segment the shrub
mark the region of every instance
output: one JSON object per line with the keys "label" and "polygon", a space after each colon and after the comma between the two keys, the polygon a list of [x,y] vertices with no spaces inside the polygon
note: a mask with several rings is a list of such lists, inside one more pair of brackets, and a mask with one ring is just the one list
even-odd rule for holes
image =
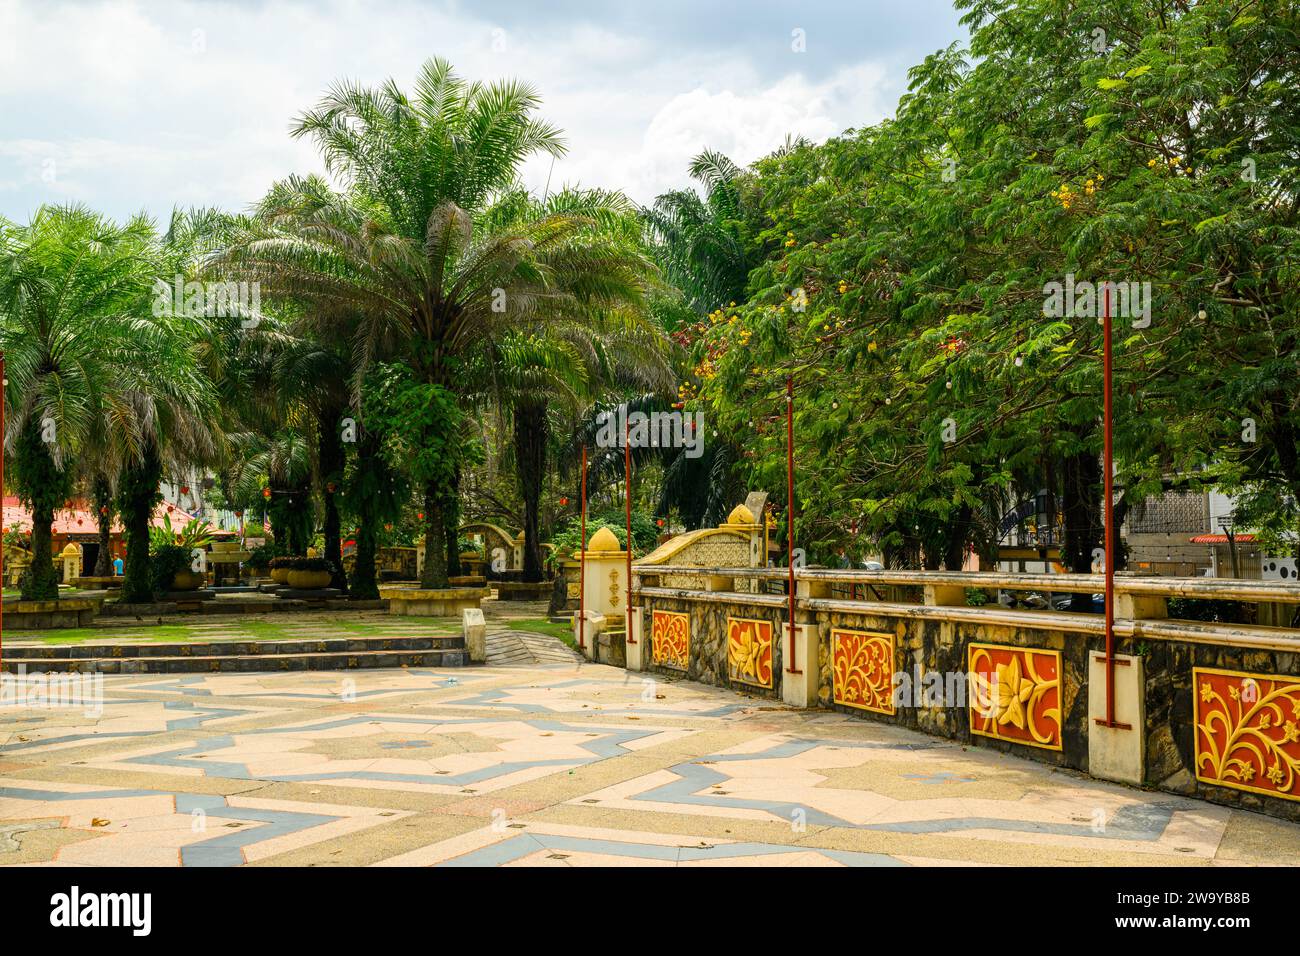
{"label": "shrub", "polygon": [[295,571],[322,572],[334,573],[334,567],[332,563],[325,559],[317,557],[291,557],[286,559],[288,569]]}
{"label": "shrub", "polygon": [[190,549],[177,545],[161,545],[154,552],[150,561],[150,581],[152,590],[156,596],[172,590],[172,583],[176,573],[190,569],[192,560]]}
{"label": "shrub", "polygon": [[250,552],[250,556],[245,563],[250,568],[261,571],[269,568],[273,560],[280,556],[280,549],[273,543],[267,543],[254,548]]}

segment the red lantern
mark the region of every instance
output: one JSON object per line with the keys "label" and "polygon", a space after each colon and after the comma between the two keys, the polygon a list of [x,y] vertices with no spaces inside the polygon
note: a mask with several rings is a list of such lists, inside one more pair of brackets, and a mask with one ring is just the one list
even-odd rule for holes
{"label": "red lantern", "polygon": [[109,512],[108,506],[101,506],[99,512],[101,516],[107,516]]}
{"label": "red lantern", "polygon": [[567,496],[562,496],[560,499],[561,506],[567,506],[568,502]]}
{"label": "red lantern", "polygon": [[660,518],[655,520],[658,527],[663,527],[665,523],[664,519]]}
{"label": "red lantern", "polygon": [[166,509],[169,514],[174,512],[174,507],[170,505],[168,505],[167,509]]}
{"label": "red lantern", "polygon": [[264,499],[269,500],[272,494],[271,489],[269,487],[262,489],[262,495]]}
{"label": "red lantern", "polygon": [[417,520],[422,521],[426,520],[425,519],[425,513],[421,512],[417,514]]}
{"label": "red lantern", "polygon": [[244,512],[241,510],[235,512],[235,516],[242,519]]}
{"label": "red lantern", "polygon": [[189,495],[189,486],[185,485],[186,486],[181,486],[180,491],[182,495]]}

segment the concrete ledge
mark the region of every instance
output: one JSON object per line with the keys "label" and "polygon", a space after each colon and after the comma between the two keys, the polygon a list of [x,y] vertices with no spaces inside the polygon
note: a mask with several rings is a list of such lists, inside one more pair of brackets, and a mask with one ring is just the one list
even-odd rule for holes
{"label": "concrete ledge", "polygon": [[388,601],[388,610],[390,614],[401,616],[448,616],[459,617],[464,610],[480,608],[482,599],[489,596],[488,588],[462,588],[424,589],[405,586],[380,586],[381,598]]}
{"label": "concrete ledge", "polygon": [[537,582],[522,582],[500,581],[494,583],[499,600],[508,601],[536,601],[549,599],[554,587],[553,582],[549,581]]}
{"label": "concrete ledge", "polygon": [[96,577],[92,576],[83,576],[72,579],[71,583],[77,588],[90,590],[97,589],[113,590],[121,588],[125,579],[121,576]]}
{"label": "concrete ledge", "polygon": [[4,623],[15,630],[72,628],[90,626],[103,605],[103,598],[75,598],[51,601],[20,601],[4,604]]}

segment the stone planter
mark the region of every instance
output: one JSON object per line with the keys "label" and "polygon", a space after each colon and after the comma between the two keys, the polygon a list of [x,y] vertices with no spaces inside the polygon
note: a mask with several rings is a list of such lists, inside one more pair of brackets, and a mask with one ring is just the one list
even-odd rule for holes
{"label": "stone planter", "polygon": [[295,570],[289,569],[287,573],[287,579],[285,583],[291,588],[305,590],[314,590],[328,587],[331,581],[331,574],[327,571],[317,571]]}
{"label": "stone planter", "polygon": [[204,574],[190,570],[183,570],[175,573],[172,583],[172,591],[190,591],[197,590],[204,582]]}
{"label": "stone planter", "polygon": [[489,596],[488,588],[461,588],[425,589],[402,586],[380,586],[380,596],[388,601],[388,610],[391,615],[406,616],[460,617],[462,611],[471,608],[479,608],[483,598]]}
{"label": "stone planter", "polygon": [[287,568],[274,568],[269,571],[270,578],[277,584],[288,585],[288,576],[291,570]]}

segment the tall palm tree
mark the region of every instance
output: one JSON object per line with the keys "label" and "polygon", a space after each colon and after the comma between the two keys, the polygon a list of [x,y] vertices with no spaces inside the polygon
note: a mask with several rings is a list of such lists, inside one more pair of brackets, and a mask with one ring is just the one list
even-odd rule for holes
{"label": "tall palm tree", "polygon": [[[331,172],[347,183],[347,194],[334,194],[321,181],[294,179],[281,184],[261,211],[276,233],[233,246],[227,261],[270,291],[319,307],[325,315],[353,314],[361,318],[353,345],[363,371],[385,343],[393,343],[424,387],[429,404],[444,407],[462,358],[490,332],[525,321],[581,319],[598,307],[622,308],[643,294],[644,259],[617,245],[576,241],[588,227],[583,217],[561,214],[526,220],[504,215],[493,204],[512,186],[521,161],[537,152],[559,155],[564,148],[558,131],[533,116],[540,99],[530,86],[514,81],[466,84],[444,60],[428,61],[409,97],[391,81],[374,90],[341,83],[294,125],[294,134],[315,139]],[[421,475],[426,530],[423,587],[447,586],[447,515],[454,510],[454,459]],[[454,458],[458,423],[432,418],[423,424],[422,449],[444,449]]]}
{"label": "tall palm tree", "polygon": [[[510,327],[503,335],[490,335],[483,343],[484,366],[470,366],[476,377],[491,386],[491,398],[511,417],[515,471],[524,510],[523,580],[542,581],[543,571],[539,523],[540,502],[551,430],[551,402],[556,400],[573,415],[608,389],[631,384],[669,389],[674,381],[665,356],[671,343],[638,302],[616,309],[597,307],[584,316],[558,319],[550,316]],[[494,204],[495,228],[557,215],[579,216],[589,224],[573,241],[622,247],[627,256],[644,255],[643,231],[632,203],[620,193],[594,189],[567,188],[538,200],[519,190]],[[653,271],[647,258],[641,265],[648,285]]]}
{"label": "tall palm tree", "polygon": [[684,294],[697,313],[704,314],[743,298],[750,270],[758,263],[755,254],[746,249],[740,233],[741,202],[739,181],[743,171],[724,154],[707,150],[694,157],[689,168],[690,176],[704,187],[704,195],[691,188],[673,190],[660,195],[643,214],[653,245],[654,255],[666,278]]}
{"label": "tall palm tree", "polygon": [[55,510],[72,493],[75,461],[82,450],[107,444],[96,436],[110,431],[123,461],[146,453],[149,420],[141,415],[136,396],[148,393],[156,371],[175,360],[171,331],[148,315],[153,273],[152,228],[140,217],[120,226],[80,206],[45,206],[24,227],[0,222],[0,341],[7,363],[5,450],[20,497],[30,506],[33,520],[33,564],[23,587],[24,599],[57,599],[57,580],[51,556],[51,524]]}

